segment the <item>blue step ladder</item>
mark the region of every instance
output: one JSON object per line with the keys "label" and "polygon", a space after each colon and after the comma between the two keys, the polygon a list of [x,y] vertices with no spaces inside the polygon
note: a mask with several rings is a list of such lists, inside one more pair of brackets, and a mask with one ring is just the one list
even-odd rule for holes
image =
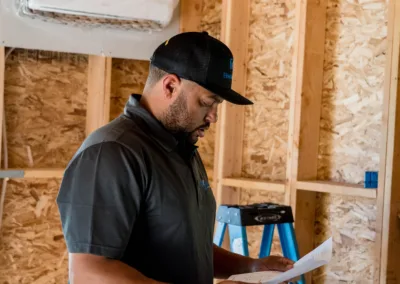
{"label": "blue step ladder", "polygon": [[[230,245],[230,250],[235,253],[240,254],[245,256],[249,256],[248,243],[246,230],[246,226],[264,225],[264,227],[260,249],[259,258],[266,257],[270,255],[275,227],[277,226],[283,254],[283,256],[296,262],[299,258],[298,247],[293,225],[294,221],[292,211],[290,206],[281,205],[272,203],[258,203],[244,206],[234,205],[221,205],[218,210],[217,215],[217,226],[213,241],[215,245],[221,247],[227,226],[229,231]],[[305,284],[304,274],[296,283],[299,284]]]}

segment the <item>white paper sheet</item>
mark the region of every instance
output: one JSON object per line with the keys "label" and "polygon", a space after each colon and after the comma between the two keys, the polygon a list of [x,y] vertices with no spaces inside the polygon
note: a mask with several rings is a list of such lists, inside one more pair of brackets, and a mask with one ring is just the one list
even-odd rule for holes
{"label": "white paper sheet", "polygon": [[240,281],[248,283],[277,284],[290,280],[294,279],[321,266],[325,265],[329,263],[332,257],[333,244],[332,243],[332,238],[329,238],[328,240],[296,262],[293,268],[285,272],[279,272],[271,271],[251,273],[241,274],[231,276],[228,280],[233,280]]}

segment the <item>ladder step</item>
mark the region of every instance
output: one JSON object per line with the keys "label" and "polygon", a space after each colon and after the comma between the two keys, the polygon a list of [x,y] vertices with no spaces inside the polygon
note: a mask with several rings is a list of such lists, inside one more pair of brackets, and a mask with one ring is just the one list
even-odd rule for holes
{"label": "ladder step", "polygon": [[217,221],[220,222],[240,226],[246,226],[263,225],[270,224],[293,223],[294,221],[291,206],[282,205],[271,203],[256,203],[258,204],[244,205],[246,206],[238,205],[221,205],[218,210],[217,215]]}

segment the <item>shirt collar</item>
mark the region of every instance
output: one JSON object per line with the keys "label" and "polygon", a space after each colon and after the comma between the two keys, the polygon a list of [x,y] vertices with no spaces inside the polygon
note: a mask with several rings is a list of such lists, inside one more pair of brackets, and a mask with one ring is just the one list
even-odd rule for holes
{"label": "shirt collar", "polygon": [[150,131],[149,132],[152,138],[166,150],[169,152],[176,150],[182,154],[186,157],[191,156],[195,151],[199,147],[186,142],[186,139],[176,137],[166,130],[164,126],[149,112],[140,105],[140,100],[142,96],[137,94],[132,94],[129,98],[125,106],[124,111],[124,115],[130,118],[137,117],[141,119],[148,127]]}

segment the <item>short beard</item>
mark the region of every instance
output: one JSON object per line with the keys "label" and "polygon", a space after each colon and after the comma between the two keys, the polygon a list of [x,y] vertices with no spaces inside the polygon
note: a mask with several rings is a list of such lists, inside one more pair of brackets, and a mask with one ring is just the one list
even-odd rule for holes
{"label": "short beard", "polygon": [[187,98],[185,93],[181,92],[178,96],[174,103],[161,115],[160,119],[165,128],[169,131],[174,134],[188,134],[191,130],[189,129],[191,124],[191,120],[187,108]]}

